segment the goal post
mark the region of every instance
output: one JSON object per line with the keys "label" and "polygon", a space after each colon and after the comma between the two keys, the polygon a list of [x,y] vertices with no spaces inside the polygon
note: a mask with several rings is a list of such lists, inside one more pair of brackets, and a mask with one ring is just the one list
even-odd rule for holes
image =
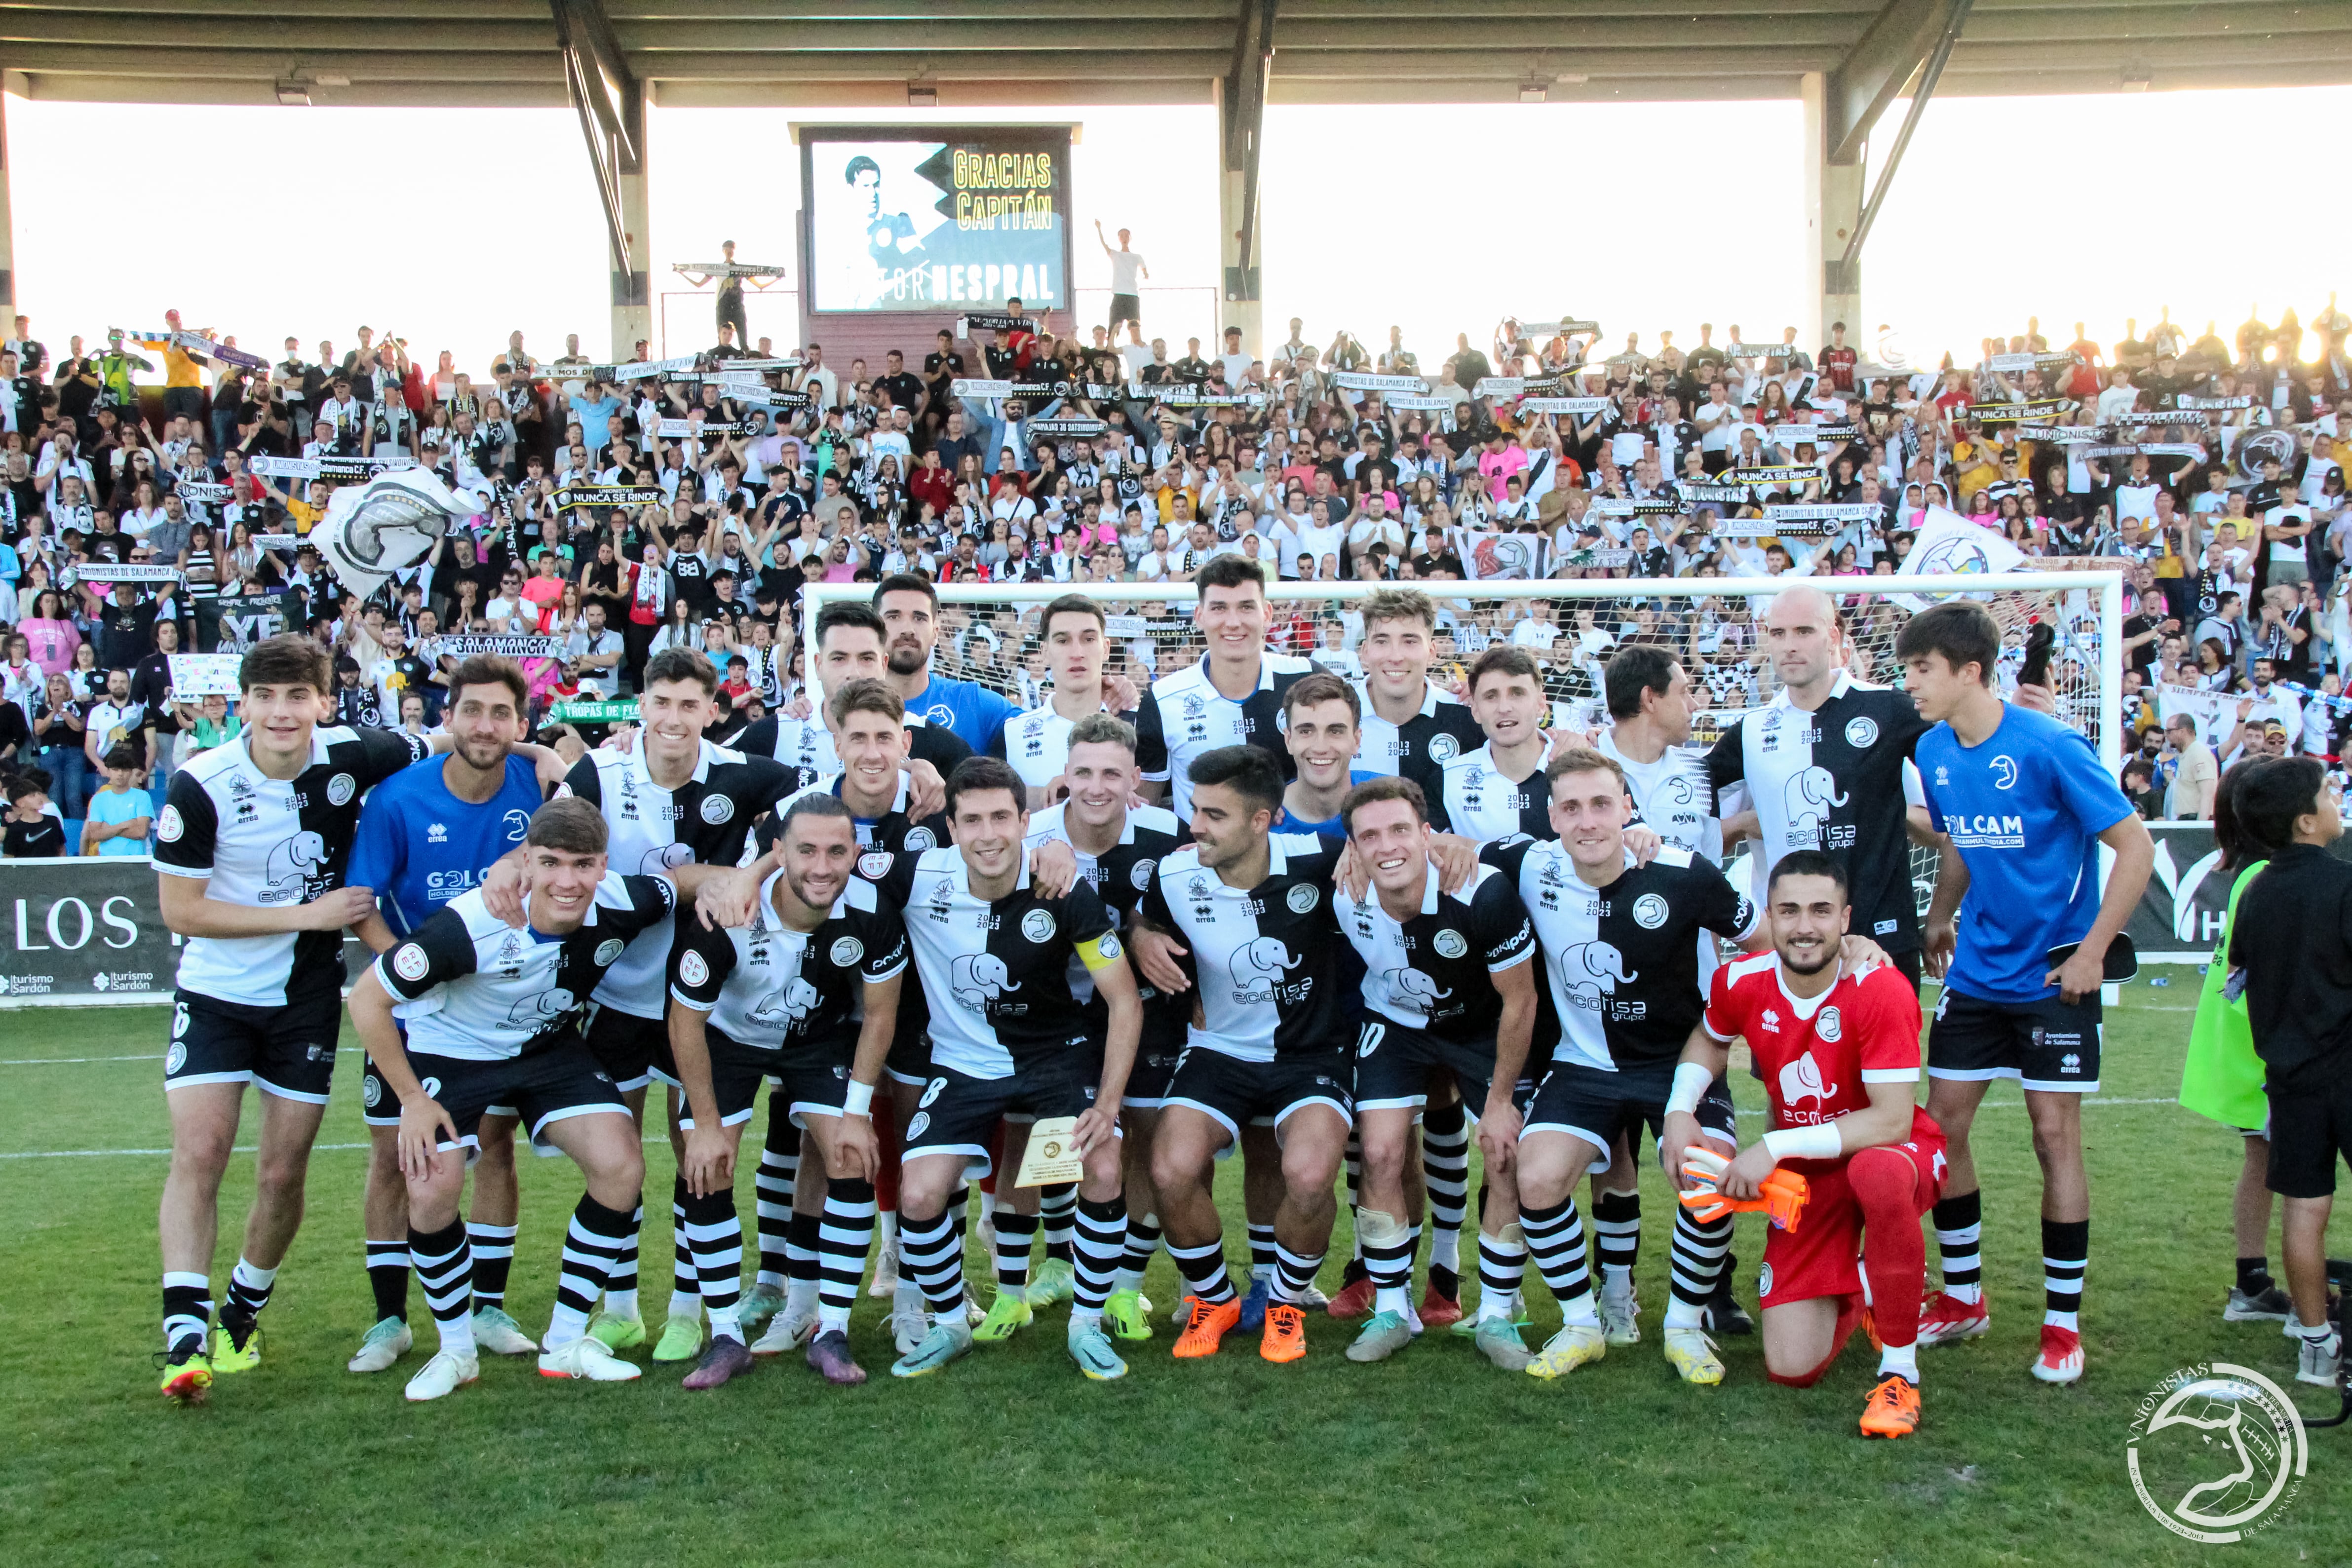
{"label": "goal post", "polygon": [[[1334,666],[1352,674],[1361,601],[1381,590],[1411,589],[1429,596],[1441,614],[1433,678],[1445,685],[1495,642],[1517,642],[1536,654],[1552,700],[1588,724],[1605,722],[1600,676],[1611,650],[1638,642],[1663,646],[1680,657],[1694,686],[1696,745],[1727,719],[1769,702],[1779,686],[1758,631],[1771,597],[1799,585],[1826,591],[1840,607],[1845,666],[1860,680],[1899,685],[1894,640],[1912,613],[1934,602],[1962,597],[1983,602],[2002,628],[2004,683],[2012,682],[2027,626],[2039,620],[2055,624],[2052,680],[2062,718],[2088,736],[2111,777],[2122,764],[2123,573],[2105,570],[1947,576],[1616,579],[1275,583],[1269,587],[1271,651],[1310,655],[1328,646]],[[1104,610],[1113,648],[1108,669],[1147,690],[1150,681],[1199,657],[1204,647],[1192,622],[1192,584],[1096,583],[950,583],[938,586],[941,617],[931,666],[935,674],[988,685],[1022,707],[1037,706],[1043,660],[1037,645],[1039,612],[1047,602],[1076,592]],[[829,602],[872,600],[873,583],[809,582],[803,591],[803,648],[813,648],[815,620]],[[811,660],[806,679],[812,702],[823,703],[819,673]]]}

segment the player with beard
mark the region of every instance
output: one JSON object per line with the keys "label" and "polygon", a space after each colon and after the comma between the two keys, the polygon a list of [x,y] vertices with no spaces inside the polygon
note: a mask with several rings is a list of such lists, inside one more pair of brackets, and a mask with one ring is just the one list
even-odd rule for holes
{"label": "player with beard", "polygon": [[[1137,758],[1143,798],[1156,803],[1165,800],[1185,823],[1192,819],[1190,763],[1211,751],[1240,744],[1266,750],[1286,782],[1297,768],[1289,749],[1276,746],[1288,688],[1318,669],[1310,659],[1274,653],[1266,646],[1270,621],[1265,569],[1237,553],[1212,559],[1193,578],[1198,596],[1192,616],[1207,647],[1200,662],[1154,681],[1137,711]],[[1251,1126],[1241,1133],[1245,1200],[1253,1261],[1253,1289],[1242,1305],[1240,1321],[1245,1332],[1256,1329],[1276,1273],[1275,1214],[1280,1203],[1282,1154],[1269,1128]],[[1192,983],[1171,958],[1142,969],[1147,981],[1171,992],[1187,989]],[[1139,932],[1139,962],[1154,965],[1156,943],[1148,932]],[[1310,1282],[1304,1298],[1310,1305],[1328,1304]]]}
{"label": "player with beard", "polygon": [[[879,615],[869,605],[835,601],[819,612],[815,630],[815,678],[820,688],[828,694],[852,679],[878,679],[887,676],[886,631]],[[802,716],[772,716],[754,722],[735,738],[734,747],[750,756],[771,756],[813,778],[827,776],[842,769],[827,726],[803,695],[787,710]],[[907,772],[920,816],[931,815],[942,805],[944,775],[972,751],[950,728],[931,723],[911,708],[905,715],[908,736]]]}
{"label": "player with beard", "polygon": [[[519,874],[524,837],[542,794],[533,760],[515,753],[529,718],[528,685],[517,665],[495,655],[473,655],[452,671],[444,726],[455,742],[449,755],[413,765],[371,791],[362,810],[350,866],[354,883],[376,890],[379,906],[352,929],[372,952],[383,954],[458,895],[482,886],[501,862]],[[407,1194],[396,1145],[401,1109],[371,1062],[362,1070],[362,1102],[372,1145],[363,1197],[367,1268],[377,1316],[347,1369],[372,1374],[390,1367],[414,1341],[405,1313],[409,1278]],[[511,1111],[500,1106],[481,1119],[468,1236],[472,1259],[473,1333],[476,1345],[498,1354],[521,1354],[539,1348],[503,1309],[519,1214]]]}
{"label": "player with beard", "polygon": [[1156,1138],[1152,1174],[1171,1253],[1187,1280],[1187,1326],[1175,1349],[1179,1358],[1212,1355],[1240,1317],[1241,1302],[1225,1273],[1221,1222],[1209,1186],[1213,1157],[1254,1121],[1269,1120],[1277,1138],[1284,1195],[1274,1218],[1277,1273],[1260,1353],[1268,1361],[1292,1362],[1306,1354],[1303,1307],[1328,1248],[1336,1209],[1332,1188],[1352,1119],[1341,955],[1328,887],[1339,857],[1320,838],[1268,832],[1281,804],[1282,777],[1272,755],[1255,746],[1229,746],[1196,757],[1187,768],[1194,843],[1161,858],[1145,890],[1140,923],[1170,938],[1191,975],[1177,988],[1147,959],[1143,973],[1161,989],[1196,988],[1204,1020],[1178,1061]]}
{"label": "player with beard", "polygon": [[[951,679],[933,674],[931,665],[940,629],[938,593],[928,577],[903,572],[882,580],[872,599],[887,632],[887,680],[910,713],[920,715],[928,723],[950,727],[975,753],[991,753],[1004,726],[1021,710],[1004,695],[979,683]],[[1122,678],[1112,683],[1120,712],[1132,706],[1133,694]]]}
{"label": "player with beard", "polygon": [[805,1128],[825,1169],[826,1189],[819,1237],[823,1301],[806,1361],[832,1384],[855,1385],[866,1377],[851,1355],[845,1333],[873,1236],[879,1148],[870,1106],[893,1029],[907,947],[903,925],[869,883],[852,873],[858,852],[848,807],[830,795],[803,794],[781,812],[780,870],[768,874],[753,920],[740,929],[711,930],[687,912],[677,920],[670,969],[670,1037],[687,1104],[687,1221],[712,1334],[710,1345],[685,1387],[711,1388],[751,1368],[753,1360],[738,1317],[742,1233],[733,1194],[736,1153],[763,1079],[771,1081],[770,1114]]}
{"label": "player with beard", "polygon": [[[786,1306],[788,1277],[799,1281],[801,1330],[815,1322],[818,1270],[814,1237],[819,1210],[797,1207],[796,1189],[803,1138],[789,1116],[771,1115],[756,1175],[761,1261],[758,1279],[740,1304],[739,1320],[752,1329]],[[821,609],[814,627],[819,689],[831,694],[855,679],[881,680],[887,674],[886,631],[879,614],[868,604],[835,601]],[[735,738],[735,748],[751,756],[769,756],[801,768],[804,779],[826,779],[844,772],[829,721],[801,696],[781,716],[756,721]],[[972,752],[954,732],[909,710],[904,716],[908,826],[937,815],[944,800],[943,775]],[[886,1205],[876,1295],[891,1296],[896,1283],[895,1218]],[[886,1158],[880,1182],[887,1193],[895,1193],[895,1163]],[[866,837],[890,837],[868,823]],[[773,832],[762,831],[762,848],[773,843]],[[802,1237],[790,1238],[797,1212]],[[748,901],[754,891],[746,883],[742,896]]]}
{"label": "player with beard", "polygon": [[1772,951],[1735,960],[1717,970],[1705,1014],[1680,1056],[1660,1143],[1677,1187],[1686,1187],[1685,1161],[1717,1140],[1695,1112],[1722,1082],[1732,1038],[1745,1038],[1755,1055],[1768,1099],[1771,1130],[1727,1163],[1712,1152],[1718,1189],[1730,1198],[1755,1198],[1759,1182],[1783,1165],[1807,1180],[1808,1198],[1796,1228],[1769,1228],[1764,1253],[1761,1334],[1768,1377],[1790,1386],[1810,1387],[1829,1370],[1854,1327],[1867,1322],[1883,1350],[1876,1382],[1860,1422],[1864,1436],[1896,1439],[1916,1432],[1920,1417],[1916,1348],[1926,1257],[1920,1220],[1932,1206],[1947,1169],[1942,1130],[1914,1100],[1919,1071],[1919,1008],[1901,975],[1881,963],[1853,964],[1840,951],[1850,916],[1843,867],[1833,855],[1801,849],[1781,857],[1767,891]]}
{"label": "player with beard", "polygon": [[[945,813],[916,818],[910,783],[902,770],[909,731],[896,690],[879,680],[856,680],[827,693],[825,715],[836,751],[846,764],[841,775],[812,783],[783,803],[785,810],[803,795],[824,794],[839,800],[849,810],[861,852],[853,869],[874,883],[940,845],[950,834]],[[926,1029],[929,1015],[927,995],[919,986],[900,986],[895,1032],[885,1065],[896,1136],[901,1137],[932,1074]],[[771,1249],[772,1225],[761,1225],[761,1273],[769,1274],[773,1249],[793,1280],[813,1288],[820,1274],[815,1241],[826,1188],[821,1176],[802,1172],[788,1198],[766,1189],[763,1161],[762,1219],[790,1214],[782,1248]],[[760,827],[761,859],[705,903],[713,923],[731,926],[746,923],[752,906],[745,884],[773,868],[781,810]],[[919,1287],[898,1267],[902,1258],[877,1268],[875,1288],[894,1297],[893,1326],[907,1351],[926,1333]],[[795,1311],[789,1301],[751,1350],[775,1354],[801,1344],[816,1323],[814,1307],[805,1301]],[[1076,882],[1076,862],[1067,849],[1044,845],[1032,859],[1035,885],[1058,896]],[[896,1233],[898,1186],[888,1162],[898,1144],[892,1140],[884,1146],[884,1180],[877,1185],[887,1249]]]}

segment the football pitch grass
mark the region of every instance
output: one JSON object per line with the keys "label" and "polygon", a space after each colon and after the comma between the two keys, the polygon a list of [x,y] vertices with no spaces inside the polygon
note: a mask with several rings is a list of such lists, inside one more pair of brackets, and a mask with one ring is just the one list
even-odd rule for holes
{"label": "football pitch grass", "polygon": [[[439,1405],[409,1406],[400,1390],[432,1343],[420,1291],[409,1298],[421,1344],[390,1374],[357,1377],[342,1369],[372,1315],[362,1264],[360,1065],[350,1033],[310,1176],[308,1219],[279,1276],[258,1371],[222,1379],[202,1409],[172,1409],[156,1393],[159,1294],[154,1219],[169,1139],[160,1082],[165,1009],[0,1013],[0,1360],[8,1460],[0,1469],[0,1560],[30,1563],[745,1563],[815,1562],[1254,1564],[1622,1563],[1967,1563],[2189,1561],[2227,1550],[2175,1538],[2142,1511],[2125,1464],[2134,1411],[2167,1374],[2217,1359],[2261,1369],[2321,1415],[2333,1396],[2292,1384],[2293,1357],[2275,1323],[2223,1323],[2239,1139],[2173,1104],[2196,979],[2179,969],[2168,988],[2132,983],[2110,1015],[2103,1090],[2084,1112],[2095,1202],[2084,1383],[2051,1389],[2027,1376],[2042,1309],[2037,1182],[2018,1089],[1996,1084],[1978,1124],[1992,1330],[1984,1340],[1922,1353],[1926,1425],[1911,1441],[1867,1444],[1854,1431],[1874,1361],[1859,1341],[1815,1390],[1768,1385],[1754,1337],[1723,1341],[1727,1380],[1715,1390],[1680,1385],[1660,1354],[1668,1197],[1650,1159],[1639,1283],[1643,1339],[1554,1385],[1501,1372],[1442,1331],[1379,1366],[1343,1359],[1354,1326],[1311,1314],[1306,1360],[1276,1367],[1238,1334],[1212,1360],[1176,1364],[1165,1319],[1178,1285],[1164,1254],[1147,1279],[1159,1328],[1119,1384],[1084,1382],[1062,1348],[1066,1307],[926,1380],[893,1380],[884,1302],[862,1298],[851,1338],[871,1382],[839,1391],[789,1356],[714,1393],[683,1392],[676,1366],[609,1386],[545,1382],[529,1361],[484,1357],[482,1380]],[[2279,1563],[2352,1561],[2352,1431],[2315,1432],[2302,1490],[2246,1547]],[[527,1160],[510,1309],[535,1337],[546,1324],[563,1219],[581,1188],[568,1162]],[[669,1149],[649,1144],[643,1299],[656,1331],[668,1273]],[[226,1181],[215,1295],[225,1288],[251,1185],[249,1153]],[[1752,1304],[1762,1220],[1739,1220],[1740,1294]],[[1233,1167],[1221,1176],[1230,1259],[1246,1264]],[[1557,1326],[1557,1311],[1531,1270],[1532,1343]],[[1345,1211],[1321,1284],[1336,1291],[1347,1244]],[[749,1228],[752,1158],[741,1169],[739,1201]]]}

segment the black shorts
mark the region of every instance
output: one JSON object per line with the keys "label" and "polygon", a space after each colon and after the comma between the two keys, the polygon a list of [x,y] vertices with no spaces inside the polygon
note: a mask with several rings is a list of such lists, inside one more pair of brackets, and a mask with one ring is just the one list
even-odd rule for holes
{"label": "black shorts", "polygon": [[[373,1127],[398,1127],[400,1121],[400,1105],[371,1058],[363,1055],[361,1087],[363,1123]],[[512,1105],[495,1104],[486,1108],[483,1114],[515,1119],[518,1113]],[[407,1038],[405,1025],[394,1021],[404,1048]]]}
{"label": "black shorts", "polygon": [[165,1089],[205,1083],[253,1083],[266,1092],[294,1102],[323,1105],[329,1101],[341,1010],[341,996],[331,988],[318,996],[275,1007],[232,1003],[183,989],[175,989],[171,1037],[165,1056]]}
{"label": "black shorts", "polygon": [[479,1119],[501,1107],[519,1116],[538,1145],[544,1129],[554,1122],[580,1115],[608,1113],[625,1116],[629,1113],[613,1081],[579,1040],[572,1040],[510,1059],[485,1061],[412,1052],[409,1060],[427,1095],[440,1104],[456,1128],[457,1144],[441,1143],[443,1151],[460,1146],[478,1149]]}
{"label": "black shorts", "polygon": [[1135,322],[1139,328],[1139,296],[1133,294],[1115,294],[1111,298],[1107,316],[1106,329],[1114,331],[1120,325],[1126,322]]}
{"label": "black shorts", "polygon": [[2265,1088],[2271,1108],[2268,1189],[2287,1197],[2313,1198],[2331,1197],[2336,1188],[2336,1166],[2338,1160],[2352,1159],[2352,1080],[2340,1064],[2322,1064],[2282,1081],[2274,1078]]}
{"label": "black shorts", "polygon": [[1122,1108],[1158,1110],[1164,1106],[1175,1066],[1183,1051],[1181,1040],[1163,1044],[1144,1043],[1139,1046],[1122,1093]]}
{"label": "black shorts", "polygon": [[1948,984],[1941,992],[1927,1035],[1927,1072],[1930,1079],[1981,1082],[2000,1078],[2020,1080],[2024,1089],[2042,1092],[2087,1093],[2098,1091],[2103,1036],[2101,1002],[2095,990],[2069,1008],[2058,996],[2031,1002],[1997,1002],[1954,991]]}
{"label": "black shorts", "polygon": [[597,1064],[622,1092],[643,1089],[655,1079],[674,1087],[678,1083],[669,1043],[666,1019],[644,1019],[599,1004],[586,1031],[585,1041]]}
{"label": "black shorts", "polygon": [[[1566,1061],[1555,1061],[1539,1085],[1524,1122],[1522,1139],[1539,1132],[1566,1133],[1600,1151],[1589,1172],[1595,1175],[1610,1169],[1612,1147],[1620,1133],[1626,1134],[1636,1149],[1642,1129],[1646,1126],[1654,1140],[1660,1137],[1678,1061],[1673,1059],[1609,1071]],[[1736,1147],[1736,1113],[1727,1078],[1718,1073],[1694,1113],[1703,1130]]]}
{"label": "black shorts", "polygon": [[1001,1119],[1028,1120],[1080,1115],[1094,1105],[1097,1090],[1089,1062],[1078,1053],[1066,1051],[1017,1064],[1013,1074],[1003,1078],[977,1078],[943,1067],[937,1069],[921,1093],[903,1140],[904,1160],[929,1155],[961,1154],[968,1157],[967,1178],[980,1180],[993,1170],[990,1146]]}
{"label": "black shorts", "polygon": [[910,1036],[904,1031],[896,1032],[885,1060],[885,1073],[900,1083],[918,1088],[927,1086],[934,1076],[931,1061],[931,1045],[927,1030],[918,1030]]}
{"label": "black shorts", "polygon": [[[1355,1059],[1352,1099],[1356,1111],[1426,1106],[1433,1072],[1448,1072],[1473,1115],[1483,1112],[1493,1082],[1495,1047],[1492,1037],[1474,1045],[1452,1041],[1429,1031],[1376,1016],[1360,1025]],[[1523,1076],[1514,1089],[1514,1101],[1524,1110],[1535,1088],[1532,1080]]]}
{"label": "black shorts", "polygon": [[1295,1112],[1311,1103],[1333,1108],[1351,1128],[1354,1121],[1351,1061],[1346,1051],[1278,1057],[1269,1061],[1252,1061],[1196,1044],[1188,1047],[1177,1059],[1164,1103],[1168,1107],[1184,1106],[1201,1112],[1219,1123],[1236,1145],[1245,1125],[1271,1125],[1277,1129]]}

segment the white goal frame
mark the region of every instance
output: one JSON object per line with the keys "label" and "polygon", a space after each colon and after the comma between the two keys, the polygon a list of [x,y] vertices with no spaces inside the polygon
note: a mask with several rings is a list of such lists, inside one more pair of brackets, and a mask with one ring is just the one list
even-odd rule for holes
{"label": "white goal frame", "polygon": [[[2115,570],[2074,571],[2023,571],[1996,574],[1780,578],[1648,578],[1382,582],[1303,582],[1287,579],[1268,585],[1268,600],[1336,605],[1361,600],[1380,591],[1408,587],[1440,601],[1489,601],[1500,599],[1612,600],[1654,596],[1669,599],[1769,597],[1797,586],[1817,587],[1835,597],[1958,596],[2001,592],[2083,592],[2095,598],[2099,615],[2097,754],[2111,777],[2122,764],[2123,573]],[[1191,605],[1198,597],[1192,583],[940,583],[936,591],[942,603],[1041,604],[1067,594],[1131,602]],[[874,584],[809,582],[803,589],[803,646],[813,649],[814,622],[824,605],[845,600],[871,601]],[[808,662],[807,684],[814,705],[824,699],[814,661]]]}

